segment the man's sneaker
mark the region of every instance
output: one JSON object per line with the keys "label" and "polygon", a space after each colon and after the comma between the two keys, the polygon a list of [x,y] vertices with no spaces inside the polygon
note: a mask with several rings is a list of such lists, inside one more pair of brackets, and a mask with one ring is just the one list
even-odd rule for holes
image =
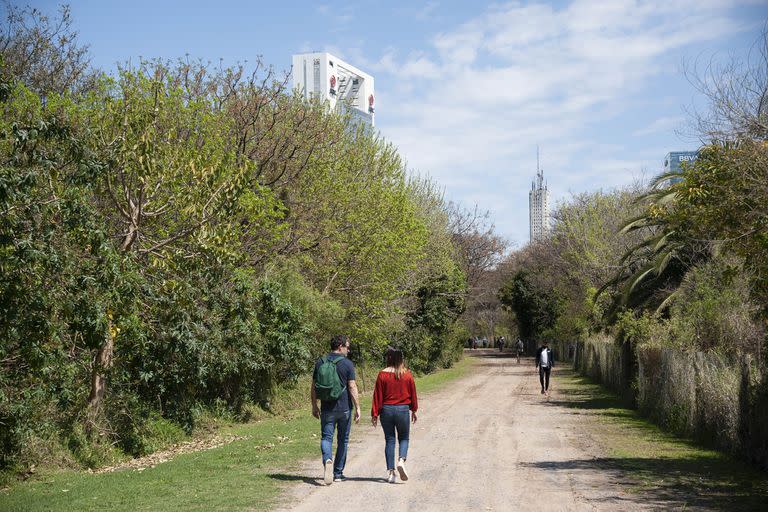
{"label": "man's sneaker", "polygon": [[343,475],[337,475],[339,476],[334,476],[333,481],[336,482],[343,482],[347,480],[347,479],[348,478]]}
{"label": "man's sneaker", "polygon": [[406,471],[405,464],[405,460],[401,459],[399,459],[397,465],[397,470],[402,481],[407,481],[408,479],[408,475]]}
{"label": "man's sneaker", "polygon": [[386,482],[394,484],[396,481],[396,476],[394,470],[392,471],[390,471]]}
{"label": "man's sneaker", "polygon": [[541,394],[545,394],[545,391],[542,387],[541,392]]}
{"label": "man's sneaker", "polygon": [[334,482],[333,473],[333,464],[331,459],[327,459],[324,464],[324,481],[325,485],[330,485]]}

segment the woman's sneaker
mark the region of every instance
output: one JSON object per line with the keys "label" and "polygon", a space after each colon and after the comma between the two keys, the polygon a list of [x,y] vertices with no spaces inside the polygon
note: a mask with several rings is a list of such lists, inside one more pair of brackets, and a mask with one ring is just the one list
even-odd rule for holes
{"label": "woman's sneaker", "polygon": [[392,471],[390,471],[388,475],[387,482],[390,483],[394,484],[396,481],[396,476],[394,470]]}
{"label": "woman's sneaker", "polygon": [[407,481],[408,479],[408,475],[406,471],[405,464],[405,460],[403,459],[399,459],[397,465],[397,470],[402,481]]}
{"label": "woman's sneaker", "polygon": [[333,468],[333,464],[331,459],[327,459],[324,464],[324,481],[325,485],[330,485],[334,482]]}

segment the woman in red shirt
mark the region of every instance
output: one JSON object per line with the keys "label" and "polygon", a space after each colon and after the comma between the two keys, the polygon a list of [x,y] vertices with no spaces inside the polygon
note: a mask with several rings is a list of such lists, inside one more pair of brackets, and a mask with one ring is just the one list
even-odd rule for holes
{"label": "woman in red shirt", "polygon": [[[401,350],[389,347],[385,355],[387,367],[379,372],[375,386],[371,414],[371,421],[375,428],[379,416],[385,437],[385,455],[388,472],[388,483],[394,483],[396,479],[395,467],[402,481],[408,481],[408,476],[405,466],[409,444],[410,421],[416,422],[418,405],[415,383],[412,374],[404,365],[403,354]],[[396,436],[399,441],[399,457],[396,467],[394,459]]]}

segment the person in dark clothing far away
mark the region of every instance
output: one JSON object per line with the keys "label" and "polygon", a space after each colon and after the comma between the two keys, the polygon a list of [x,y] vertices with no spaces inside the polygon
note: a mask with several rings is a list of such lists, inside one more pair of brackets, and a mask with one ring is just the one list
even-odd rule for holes
{"label": "person in dark clothing far away", "polygon": [[548,341],[544,340],[542,346],[537,350],[535,362],[536,367],[539,371],[539,374],[541,386],[541,394],[549,395],[548,390],[549,386],[551,369],[554,367],[554,359],[552,350],[548,346]]}
{"label": "person in dark clothing far away", "polygon": [[[359,423],[361,412],[354,365],[347,357],[350,345],[349,337],[345,335],[337,335],[332,338],[330,344],[331,352],[317,361],[314,368],[311,391],[312,415],[321,420],[321,447],[324,469],[324,483],[328,485],[345,480],[343,472],[346,461],[348,443],[352,420],[351,406],[354,406],[354,422]],[[338,432],[335,459],[331,459],[334,431]]]}
{"label": "person in dark clothing far away", "polygon": [[[377,378],[374,390],[371,413],[371,423],[375,427],[379,418],[385,435],[385,456],[388,473],[387,481],[395,484],[396,478],[395,468],[402,481],[408,481],[408,476],[405,466],[409,445],[410,422],[416,423],[417,419],[418,401],[416,391],[415,382],[411,373],[405,366],[402,351],[389,346],[385,355],[387,367],[380,371]],[[395,448],[396,438],[399,443],[397,466],[395,464]]]}

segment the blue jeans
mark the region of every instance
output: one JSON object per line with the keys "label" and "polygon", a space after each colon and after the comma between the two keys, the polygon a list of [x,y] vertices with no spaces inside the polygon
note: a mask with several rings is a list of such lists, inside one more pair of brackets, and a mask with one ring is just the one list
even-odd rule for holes
{"label": "blue jeans", "polygon": [[380,413],[380,421],[385,437],[385,456],[388,470],[395,470],[394,452],[395,452],[396,432],[399,443],[399,458],[406,459],[409,445],[410,420],[409,409],[409,405],[385,405],[382,406]]}
{"label": "blue jeans", "polygon": [[343,412],[321,412],[321,450],[323,459],[323,463],[331,457],[334,430],[337,430],[337,443],[336,454],[334,460],[334,477],[342,476],[345,467],[348,443],[351,425],[351,410]]}

